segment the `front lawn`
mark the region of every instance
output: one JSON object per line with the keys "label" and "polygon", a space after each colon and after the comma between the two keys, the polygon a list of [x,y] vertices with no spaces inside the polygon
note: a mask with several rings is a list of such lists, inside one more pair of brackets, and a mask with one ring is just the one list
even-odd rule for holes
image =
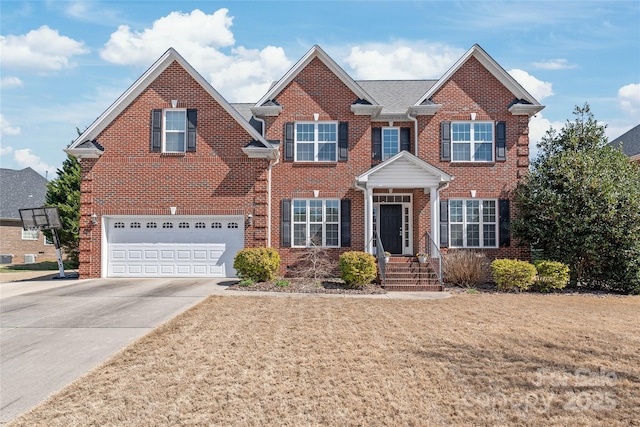
{"label": "front lawn", "polygon": [[312,297],[212,297],[144,337],[10,425],[22,426],[115,425],[167,425],[330,426],[519,425],[638,425],[640,395],[640,297],[577,295],[489,294],[459,294],[445,300],[402,300]]}

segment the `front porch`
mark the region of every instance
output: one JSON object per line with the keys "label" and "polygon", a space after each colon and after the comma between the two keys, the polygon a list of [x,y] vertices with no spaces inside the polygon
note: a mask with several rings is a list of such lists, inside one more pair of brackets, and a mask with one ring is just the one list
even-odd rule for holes
{"label": "front porch", "polygon": [[[381,287],[388,291],[443,291],[443,286],[440,281],[439,274],[429,262],[423,263],[419,262],[418,258],[414,256],[391,256],[388,261],[385,260],[380,266],[380,283]],[[384,274],[381,273],[384,268]]]}

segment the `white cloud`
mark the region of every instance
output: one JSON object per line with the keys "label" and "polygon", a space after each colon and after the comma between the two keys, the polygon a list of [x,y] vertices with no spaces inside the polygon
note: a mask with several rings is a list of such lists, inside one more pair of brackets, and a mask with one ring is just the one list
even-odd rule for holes
{"label": "white cloud", "polygon": [[13,147],[9,146],[0,146],[0,155],[5,155],[9,154],[13,151]]}
{"label": "white cloud", "polygon": [[190,13],[172,12],[167,16],[159,19],[154,22],[151,28],[141,32],[133,31],[126,25],[121,25],[116,32],[112,33],[100,56],[107,61],[119,64],[141,64],[146,65],[154,61],[171,46],[187,57],[195,58],[201,55],[205,57],[212,55],[219,57],[223,55],[217,52],[218,48],[231,46],[236,42],[230,29],[233,18],[226,15],[228,10],[223,8],[209,15],[197,9]]}
{"label": "white cloud", "polygon": [[20,127],[12,126],[5,118],[1,113],[0,115],[0,135],[11,135],[9,136],[19,135],[21,131]]}
{"label": "white cloud", "polygon": [[43,161],[36,155],[32,153],[31,149],[22,149],[18,150],[15,150],[14,159],[18,165],[19,165],[23,168],[30,167],[40,173],[44,174],[48,171],[54,172],[57,169],[55,167],[47,164]]}
{"label": "white cloud", "polygon": [[567,59],[563,58],[556,58],[558,59],[553,59],[540,62],[533,62],[533,66],[540,69],[551,70],[573,69],[579,67],[575,64],[570,64]]}
{"label": "white cloud", "polygon": [[374,43],[361,46],[354,46],[344,61],[354,70],[353,76],[357,79],[405,79],[428,78],[439,78],[463,55],[465,51],[437,43],[429,43],[397,41],[389,44]]}
{"label": "white cloud", "polygon": [[518,69],[513,69],[507,72],[530,93],[536,100],[540,101],[545,98],[554,95],[552,83],[539,80],[525,71]]}
{"label": "white cloud", "polygon": [[532,159],[538,156],[539,150],[537,145],[548,130],[552,127],[557,130],[560,130],[566,123],[558,120],[553,122],[545,118],[542,113],[538,113],[534,116],[530,118],[529,125],[529,138],[530,158]]}
{"label": "white cloud", "polygon": [[629,84],[622,87],[618,90],[618,100],[623,111],[632,117],[636,117],[640,116],[640,84]]}
{"label": "white cloud", "polygon": [[65,36],[61,36],[58,31],[52,29],[45,25],[24,35],[17,35],[0,36],[0,50],[2,50],[2,58],[3,66],[9,68],[26,68],[41,71],[53,71],[76,66],[70,59],[74,56],[89,53],[83,42],[77,41]]}
{"label": "white cloud", "polygon": [[19,87],[23,86],[23,84],[22,80],[17,77],[9,76],[11,77],[2,77],[0,80],[0,87],[2,88]]}
{"label": "white cloud", "polygon": [[[290,67],[292,63],[286,56],[282,47],[268,46],[262,49],[247,49],[241,46],[234,47],[235,40],[230,28],[234,17],[228,16],[228,10],[223,8],[209,15],[197,9],[189,13],[174,12],[155,21],[150,29],[146,29],[140,32],[133,31],[127,26],[121,26],[111,36],[100,56],[111,63],[150,65],[170,47],[174,48],[227,99],[233,102],[255,102],[267,91],[273,81],[279,79]],[[220,49],[233,47],[228,54]]]}

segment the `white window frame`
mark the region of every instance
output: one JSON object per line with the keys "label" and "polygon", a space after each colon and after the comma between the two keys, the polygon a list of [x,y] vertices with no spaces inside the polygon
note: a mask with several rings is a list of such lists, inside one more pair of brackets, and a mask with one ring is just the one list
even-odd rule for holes
{"label": "white window frame", "polygon": [[[451,123],[451,156],[452,162],[471,162],[490,163],[495,161],[495,124],[491,121],[456,121]],[[491,132],[491,141],[475,140],[475,125],[480,124],[489,125]],[[456,141],[454,137],[454,125],[463,125],[466,124],[470,125],[470,140],[460,140]],[[487,144],[491,142],[491,151],[490,149],[491,157],[487,160],[485,159],[475,160],[476,149],[476,145]],[[455,159],[455,145],[469,144],[469,159]]]}
{"label": "white window frame", "polygon": [[[291,237],[292,247],[308,247],[312,246],[311,241],[311,229],[312,225],[321,225],[322,240],[321,244],[316,246],[329,248],[340,247],[341,238],[340,234],[341,230],[341,222],[340,199],[313,199],[293,199],[291,203]],[[312,203],[316,205],[319,201],[321,204],[321,221],[311,221],[311,208]],[[336,227],[336,244],[327,244],[327,225],[331,225]],[[334,204],[336,211],[336,221],[329,220],[327,209],[327,202]],[[296,232],[301,226],[304,227],[304,234],[305,240],[304,244],[297,243]],[[297,219],[297,210],[302,202],[304,205],[305,211],[304,216],[304,220]]]}
{"label": "white window frame", "polygon": [[[163,110],[162,131],[162,152],[169,153],[186,153],[186,148],[188,135],[187,110],[186,108],[169,108]],[[184,115],[184,131],[178,130],[173,130],[167,129],[167,112],[182,112]],[[167,150],[167,134],[176,134],[183,133],[182,150]]]}
{"label": "white window frame", "polygon": [[[474,199],[450,199],[448,208],[449,234],[450,248],[497,248],[499,243],[499,206],[498,199]],[[479,222],[469,222],[467,213],[468,203],[469,201],[479,202]],[[471,247],[468,243],[468,226],[478,224],[479,240],[479,245]],[[452,221],[453,214],[452,209],[453,202],[462,202],[462,221]],[[453,233],[454,224],[456,226],[462,225],[463,246],[454,244]],[[493,245],[485,245],[485,225],[489,226],[493,225],[494,235],[495,240]],[[485,221],[485,209],[484,202],[493,202],[493,221]]]}
{"label": "white window frame", "polygon": [[[382,149],[382,159],[383,161],[397,154],[401,151],[400,131],[400,127],[382,127],[381,132],[382,146],[381,151]],[[385,139],[385,133],[393,131],[396,135],[396,149],[394,153],[393,151],[388,149],[389,153],[387,153],[387,147],[390,141]]]}
{"label": "white window frame", "polygon": [[46,234],[43,233],[43,238],[45,247],[46,246],[54,246],[53,235],[51,239],[48,238]]}
{"label": "white window frame", "polygon": [[32,241],[39,240],[40,234],[40,230],[38,229],[27,229],[29,230],[22,229],[22,240],[28,240]]}
{"label": "white window frame", "polygon": [[[335,163],[338,159],[338,134],[339,130],[337,121],[300,121],[294,123],[294,160],[297,162],[307,162],[330,163]],[[333,125],[335,128],[335,140],[331,141],[319,141],[319,136],[318,125]],[[314,125],[314,137],[313,141],[298,141],[298,125]],[[334,158],[331,160],[318,160],[319,150],[319,145],[322,144],[334,144]],[[302,160],[298,160],[298,152],[299,144],[310,144],[313,143],[313,160],[306,159]]]}

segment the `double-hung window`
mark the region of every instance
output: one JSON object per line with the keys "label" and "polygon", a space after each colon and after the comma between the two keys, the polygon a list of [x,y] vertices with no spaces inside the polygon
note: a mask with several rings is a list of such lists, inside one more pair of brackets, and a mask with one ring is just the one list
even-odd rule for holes
{"label": "double-hung window", "polygon": [[301,162],[337,162],[337,122],[297,122],[295,125],[295,160]]}
{"label": "double-hung window", "polygon": [[449,200],[450,237],[451,247],[468,247],[491,248],[497,247],[497,200],[486,200],[472,199],[470,200]]}
{"label": "double-hung window", "polygon": [[396,127],[387,127],[382,129],[382,160],[385,160],[397,154],[400,150],[400,135],[399,133],[400,129]]}
{"label": "double-hung window", "polygon": [[22,240],[38,240],[39,238],[39,233],[40,233],[39,229],[22,229]]}
{"label": "double-hung window", "polygon": [[489,162],[493,161],[493,147],[494,143],[493,126],[493,122],[451,122],[452,161],[485,162]]}
{"label": "double-hung window", "polygon": [[339,209],[340,204],[339,200],[307,199],[292,200],[293,246],[298,247],[316,246],[329,247],[339,247],[340,214]]}
{"label": "double-hung window", "polygon": [[187,128],[187,114],[186,109],[164,109],[164,131],[163,135],[164,147],[164,152],[185,152]]}

